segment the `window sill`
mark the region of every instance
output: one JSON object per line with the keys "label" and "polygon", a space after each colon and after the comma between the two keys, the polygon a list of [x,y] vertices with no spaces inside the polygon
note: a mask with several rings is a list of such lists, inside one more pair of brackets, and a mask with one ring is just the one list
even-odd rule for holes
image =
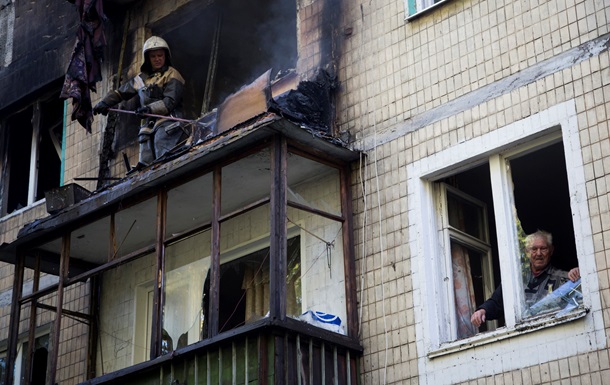
{"label": "window sill", "polygon": [[472,337],[465,339],[442,344],[440,348],[429,351],[427,355],[430,359],[447,355],[466,350],[475,347],[480,346],[515,337],[546,328],[574,321],[584,317],[590,310],[582,306],[561,317],[554,317],[547,315],[540,316],[528,319],[516,325],[514,329],[501,328],[495,331],[478,334]]}
{"label": "window sill", "polygon": [[4,221],[9,219],[20,215],[23,213],[41,205],[46,205],[46,200],[47,199],[43,198],[35,202],[30,205],[26,206],[14,211],[1,217],[0,216],[0,221]]}
{"label": "window sill", "polygon": [[[406,19],[407,22],[410,22],[431,11],[444,4],[450,0],[443,0],[436,3],[434,4],[413,14],[407,16]],[[407,12],[408,14],[408,10],[407,8]]]}

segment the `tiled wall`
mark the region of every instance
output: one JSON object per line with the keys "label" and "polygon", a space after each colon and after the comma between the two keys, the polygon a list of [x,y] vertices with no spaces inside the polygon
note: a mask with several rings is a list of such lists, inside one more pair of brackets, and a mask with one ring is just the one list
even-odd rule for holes
{"label": "tiled wall", "polygon": [[[500,128],[565,101],[574,100],[580,133],[598,281],[606,336],[610,335],[609,240],[610,234],[610,206],[608,198],[610,90],[610,56],[606,48],[574,60],[566,58],[575,47],[586,51],[587,43],[609,32],[610,3],[601,1],[512,2],[450,1],[411,21],[405,21],[404,2],[345,4],[343,24],[354,32],[344,39],[340,78],[342,89],[337,107],[340,130],[350,130],[356,147],[367,153],[362,163],[354,165],[353,179],[358,285],[362,298],[362,340],[365,350],[362,365],[363,384],[424,384],[420,374],[420,359],[424,353],[417,350],[416,320],[421,305],[413,290],[409,240],[422,235],[409,232],[406,167],[413,162]],[[610,361],[607,349],[554,361],[540,362],[532,355],[532,365],[503,373],[480,378],[473,374],[468,384],[602,384],[610,374]],[[476,372],[472,366],[464,365],[463,370]]]}

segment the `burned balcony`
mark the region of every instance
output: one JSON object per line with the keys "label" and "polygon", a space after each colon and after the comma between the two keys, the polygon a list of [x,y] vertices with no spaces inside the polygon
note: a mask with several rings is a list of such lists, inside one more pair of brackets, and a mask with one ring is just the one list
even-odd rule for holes
{"label": "burned balcony", "polygon": [[[41,329],[47,329],[50,380],[62,383],[66,365],[78,368],[77,382],[93,384],[129,383],[194,383],[228,381],[243,383],[331,383],[349,384],[356,381],[358,371],[356,363],[362,349],[358,341],[350,179],[350,163],[358,156],[332,135],[324,106],[311,106],[309,102],[329,101],[330,79],[322,73],[315,82],[297,82],[296,75],[273,83],[268,71],[249,86],[232,95],[214,111],[191,124],[191,136],[185,145],[148,167],[98,191],[82,201],[24,227],[15,242],[0,247],[0,258],[16,265],[8,365],[21,359],[17,351],[34,351]],[[25,270],[33,279],[33,292],[22,292]],[[25,360],[19,375],[27,381],[33,363]],[[88,292],[86,300],[74,297],[76,292]]]}

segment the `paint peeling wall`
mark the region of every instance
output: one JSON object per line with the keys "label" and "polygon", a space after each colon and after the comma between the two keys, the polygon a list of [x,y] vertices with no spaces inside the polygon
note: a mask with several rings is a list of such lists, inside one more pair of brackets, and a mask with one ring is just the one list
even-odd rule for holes
{"label": "paint peeling wall", "polygon": [[[362,315],[362,342],[365,348],[362,368],[363,384],[437,384],[441,383],[500,384],[603,383],[610,374],[610,362],[607,339],[610,334],[609,222],[608,185],[610,94],[610,58],[608,41],[610,5],[604,1],[512,2],[448,1],[415,19],[406,22],[403,2],[344,3],[342,26],[354,32],[344,38],[339,78],[342,88],[337,105],[339,129],[351,133],[354,147],[368,153],[361,166],[355,165],[353,174],[354,186],[358,281]],[[414,282],[415,261],[428,256],[415,255],[411,243],[431,235],[417,232],[417,223],[410,222],[410,214],[418,208],[409,205],[409,200],[417,191],[408,188],[410,166],[440,157],[440,151],[468,143],[486,134],[501,138],[501,128],[565,103],[574,103],[580,142],[586,198],[589,213],[581,228],[591,229],[592,252],[585,259],[593,264],[591,282],[598,282],[597,290],[590,295],[600,300],[599,318],[589,317],[598,336],[587,349],[584,337],[578,344],[583,353],[553,358],[547,351],[572,351],[576,343],[532,345],[528,363],[514,370],[510,365],[534,339],[526,337],[465,352],[470,358],[458,355],[429,360],[423,334],[431,332],[422,320],[426,308],[419,291],[430,277]],[[567,325],[544,334],[551,340],[571,335],[580,327]],[[490,362],[485,358],[498,357]]]}

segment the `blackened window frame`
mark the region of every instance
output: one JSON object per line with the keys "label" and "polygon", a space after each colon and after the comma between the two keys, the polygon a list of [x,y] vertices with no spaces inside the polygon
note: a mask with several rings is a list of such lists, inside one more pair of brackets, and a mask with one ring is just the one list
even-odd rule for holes
{"label": "blackened window frame", "polygon": [[[44,193],[53,188],[59,187],[63,184],[62,176],[63,164],[62,143],[65,139],[65,102],[59,98],[59,88],[51,87],[52,91],[42,90],[29,102],[20,106],[0,122],[3,132],[0,136],[0,147],[2,151],[1,172],[2,180],[10,182],[2,184],[0,203],[0,216],[6,216],[31,206],[44,199]],[[22,131],[23,129],[16,126],[17,122],[29,120],[29,138],[22,137],[18,143],[24,142],[29,148],[29,154],[21,154],[23,159],[27,158],[27,175],[20,174],[26,167],[22,166],[16,169],[14,164],[18,159],[13,157],[16,145],[12,131]],[[15,194],[16,188],[11,186],[11,180],[14,184],[19,178],[22,191],[18,191],[20,197],[25,191],[25,200],[19,197],[16,202],[11,196]],[[53,156],[52,151],[58,147],[59,152],[57,161]],[[57,127],[62,138],[54,138]],[[25,178],[26,182],[20,179]]]}

